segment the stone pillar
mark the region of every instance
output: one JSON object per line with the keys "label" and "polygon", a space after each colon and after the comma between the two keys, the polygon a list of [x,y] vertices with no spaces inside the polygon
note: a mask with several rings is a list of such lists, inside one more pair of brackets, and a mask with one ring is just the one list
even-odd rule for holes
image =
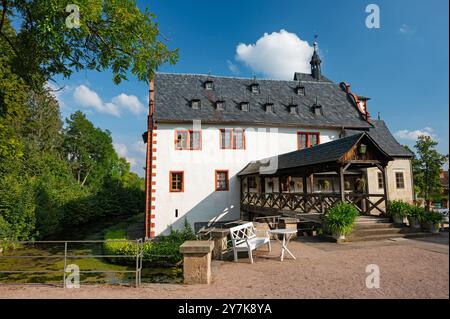
{"label": "stone pillar", "polygon": [[209,284],[211,281],[211,255],[214,245],[214,241],[185,241],[180,247],[180,251],[183,255],[183,268],[184,284]]}
{"label": "stone pillar", "polygon": [[[279,228],[284,229],[298,230],[297,225],[297,223],[300,221],[296,218],[288,217],[281,217],[279,220]],[[291,239],[295,239],[297,237],[297,233],[291,235]]]}
{"label": "stone pillar", "polygon": [[214,246],[212,254],[212,258],[216,260],[221,260],[223,259],[223,255],[227,250],[227,245],[228,239],[229,229],[225,229],[215,228],[214,229],[210,231],[210,235],[213,240],[214,244]]}

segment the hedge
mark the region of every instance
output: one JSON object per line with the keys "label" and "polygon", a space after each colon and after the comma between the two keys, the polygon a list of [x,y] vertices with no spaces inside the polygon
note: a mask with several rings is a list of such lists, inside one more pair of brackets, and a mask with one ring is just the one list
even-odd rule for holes
{"label": "hedge", "polygon": [[[179,250],[180,245],[187,240],[195,240],[196,238],[189,224],[186,222],[183,230],[172,230],[169,236],[161,236],[152,241],[145,241],[143,244],[143,264],[176,265],[182,261],[182,256]],[[105,255],[127,255],[136,256],[136,243],[132,241],[113,241],[116,240],[127,240],[127,234],[125,230],[116,228],[111,229],[105,233],[105,238],[106,242],[103,245],[103,251]],[[109,262],[117,264],[133,264],[137,261],[134,257],[126,258],[113,258],[108,258]]]}

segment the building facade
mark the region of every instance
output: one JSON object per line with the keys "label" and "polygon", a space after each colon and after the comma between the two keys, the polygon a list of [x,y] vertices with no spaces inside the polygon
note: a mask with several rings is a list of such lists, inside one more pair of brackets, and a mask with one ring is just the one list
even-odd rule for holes
{"label": "building facade", "polygon": [[[288,81],[225,77],[206,75],[157,73],[151,84],[148,130],[144,137],[147,144],[146,187],[147,198],[146,221],[146,238],[169,233],[170,228],[181,228],[186,220],[190,223],[224,221],[239,219],[241,215],[240,199],[241,187],[237,174],[253,161],[312,147],[365,131],[393,159],[387,169],[389,198],[413,201],[410,153],[396,141],[383,121],[370,119],[367,104],[368,98],[351,93],[349,85],[344,82],[335,84],[321,74],[319,56],[315,50],[311,62],[311,74],[295,73],[293,81]],[[355,187],[358,178],[366,179],[366,192],[375,194],[383,190],[377,169],[368,168],[346,175],[349,189]],[[333,192],[338,182],[335,175],[326,173],[315,176],[314,183],[309,186],[311,192]],[[265,192],[297,192],[296,183],[286,188],[278,181],[266,181],[264,187]],[[249,189],[258,185],[251,183]]]}

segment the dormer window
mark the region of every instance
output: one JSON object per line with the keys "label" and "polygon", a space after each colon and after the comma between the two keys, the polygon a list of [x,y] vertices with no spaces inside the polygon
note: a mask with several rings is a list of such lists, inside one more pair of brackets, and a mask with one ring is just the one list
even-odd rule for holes
{"label": "dormer window", "polygon": [[249,110],[249,102],[241,102],[240,105],[241,111],[248,112]]}
{"label": "dormer window", "polygon": [[200,109],[201,105],[201,103],[200,99],[192,99],[191,102],[191,108],[194,109]]}
{"label": "dormer window", "polygon": [[206,90],[213,90],[214,88],[214,84],[212,80],[207,80],[204,82],[204,86]]}
{"label": "dormer window", "polygon": [[259,93],[260,91],[259,84],[257,83],[253,83],[250,85],[250,89],[252,93]]}
{"label": "dormer window", "polygon": [[270,103],[266,103],[265,105],[265,109],[266,113],[273,113],[273,105],[275,104],[268,102]]}
{"label": "dormer window", "polygon": [[294,104],[290,104],[292,105],[289,105],[289,110],[290,114],[295,115],[299,114],[298,113],[298,106]]}
{"label": "dormer window", "polygon": [[215,104],[216,110],[217,110],[221,111],[225,109],[225,102],[221,100],[219,100],[215,102]]}
{"label": "dormer window", "polygon": [[320,115],[324,114],[322,112],[322,106],[319,104],[315,103],[312,107],[312,111],[313,111],[315,115]]}
{"label": "dormer window", "polygon": [[297,86],[295,89],[296,94],[300,96],[305,96],[305,87],[303,86]]}

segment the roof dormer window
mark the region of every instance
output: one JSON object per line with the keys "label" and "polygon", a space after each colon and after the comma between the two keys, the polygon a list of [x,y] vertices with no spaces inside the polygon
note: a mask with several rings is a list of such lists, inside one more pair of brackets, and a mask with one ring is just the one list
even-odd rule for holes
{"label": "roof dormer window", "polygon": [[214,82],[211,80],[207,80],[204,82],[204,86],[206,90],[213,90],[214,88]]}
{"label": "roof dormer window", "polygon": [[319,104],[317,98],[316,98],[315,102],[312,106],[312,109],[315,115],[322,115],[323,113],[322,109],[322,105]]}
{"label": "roof dormer window", "polygon": [[305,87],[300,85],[296,87],[295,90],[296,94],[300,96],[305,96]]}
{"label": "roof dormer window", "polygon": [[292,105],[289,105],[289,111],[291,115],[297,115],[298,113],[298,106],[294,104],[290,104]]}
{"label": "roof dormer window", "polygon": [[273,113],[273,106],[274,104],[270,102],[269,102],[265,104],[265,109],[266,113]]}
{"label": "roof dormer window", "polygon": [[252,93],[258,93],[260,92],[260,88],[258,83],[253,83],[250,85],[250,89]]}
{"label": "roof dormer window", "polygon": [[223,111],[225,108],[225,101],[221,100],[219,100],[215,102],[215,104],[216,110]]}
{"label": "roof dormer window", "polygon": [[192,99],[191,102],[191,108],[194,109],[200,109],[201,105],[201,103],[200,99]]}
{"label": "roof dormer window", "polygon": [[249,110],[249,102],[241,102],[240,105],[241,111],[248,112]]}

